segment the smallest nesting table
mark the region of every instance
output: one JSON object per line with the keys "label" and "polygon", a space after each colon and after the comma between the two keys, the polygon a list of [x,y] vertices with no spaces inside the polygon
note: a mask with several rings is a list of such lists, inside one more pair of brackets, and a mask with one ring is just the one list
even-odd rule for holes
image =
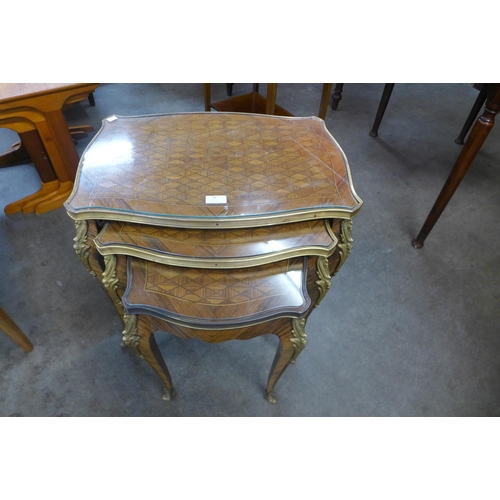
{"label": "smallest nesting table", "polygon": [[331,278],[342,266],[352,247],[352,219],[363,205],[354,190],[345,156],[320,119],[280,117],[231,113],[189,113],[185,114],[108,118],[82,157],[72,195],[65,205],[76,226],[75,250],[85,266],[101,282],[124,320],[123,342],[152,365],[165,385],[164,398],[169,399],[175,394],[171,378],[153,332],[164,331],[183,338],[197,338],[209,342],[250,339],[265,334],[278,335],[279,343],[265,391],[269,402],[276,402],[273,386],[306,345],[305,324],[313,309],[320,304],[330,287]]}
{"label": "smallest nesting table", "polygon": [[128,284],[123,303],[126,313],[125,343],[136,349],[158,373],[165,385],[164,399],[169,399],[174,393],[169,372],[152,335],[153,331],[162,330],[183,338],[196,338],[209,342],[218,342],[237,339],[244,340],[271,333],[279,337],[280,345],[271,369],[266,390],[268,400],[275,403],[274,385],[283,371],[298,355],[305,345],[304,317],[311,303],[306,286],[307,260],[302,258],[251,268],[232,270],[197,269],[163,265],[135,258],[128,257]]}

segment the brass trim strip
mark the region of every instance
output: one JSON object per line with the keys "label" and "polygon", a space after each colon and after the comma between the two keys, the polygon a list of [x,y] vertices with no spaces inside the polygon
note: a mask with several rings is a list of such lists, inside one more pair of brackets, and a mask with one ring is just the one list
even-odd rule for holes
{"label": "brass trim strip", "polygon": [[211,229],[244,228],[299,222],[307,220],[340,218],[345,219],[350,219],[356,216],[361,206],[361,202],[353,210],[338,208],[330,209],[324,208],[319,210],[315,208],[291,212],[286,214],[282,213],[268,214],[242,218],[238,217],[169,217],[169,215],[138,214],[119,210],[108,210],[100,208],[88,208],[75,212],[67,212],[70,217],[75,220],[84,220],[95,219],[163,226],[197,229]]}
{"label": "brass trim strip", "polygon": [[310,247],[306,246],[296,249],[292,249],[281,252],[247,258],[227,258],[223,259],[213,258],[203,258],[163,255],[153,251],[136,247],[117,244],[102,246],[96,237],[94,241],[99,252],[104,256],[113,254],[130,256],[163,264],[182,267],[229,269],[246,268],[276,262],[285,259],[289,259],[298,257],[316,255],[320,257],[327,258],[333,253],[338,243],[337,238],[332,234],[333,245],[327,249],[323,249],[319,247]]}

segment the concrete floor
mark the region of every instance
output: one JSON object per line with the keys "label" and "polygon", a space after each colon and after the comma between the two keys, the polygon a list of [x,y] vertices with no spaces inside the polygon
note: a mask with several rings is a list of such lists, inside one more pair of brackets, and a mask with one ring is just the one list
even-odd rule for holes
{"label": "concrete floor", "polygon": [[[3,206],[39,189],[39,177],[31,163],[0,168],[0,303],[31,339],[35,349],[27,354],[0,333],[0,416],[500,416],[500,261],[498,257],[500,192],[500,126],[494,128],[472,167],[422,249],[416,251],[409,242],[418,233],[461,148],[454,142],[477,95],[471,84],[397,84],[377,139],[368,136],[384,84],[347,84],[338,111],[329,110],[325,123],[349,158],[355,187],[365,204],[353,227],[354,248],[342,271],[333,279],[331,290],[307,323],[308,344],[295,365],[290,367],[276,386],[277,404],[271,405],[264,399],[264,388],[278,339],[268,336],[245,342],[234,341],[215,345],[158,334],[158,341],[171,372],[178,396],[172,402],[163,402],[161,381],[145,362],[120,346],[122,323],[106,294],[80,263],[73,250],[74,224],[62,208],[42,215],[4,215]],[[204,110],[202,84],[102,84],[95,93],[96,107],[83,100],[66,112],[68,124],[90,124],[98,131],[102,119],[112,114],[127,115]],[[321,84],[281,84],[278,90],[278,102],[297,116],[317,113]],[[12,131],[0,128],[0,150],[6,149],[18,137]],[[214,99],[225,96],[225,84],[212,85]],[[250,91],[251,84],[235,84],[234,94]],[[80,155],[94,134],[77,144]]]}

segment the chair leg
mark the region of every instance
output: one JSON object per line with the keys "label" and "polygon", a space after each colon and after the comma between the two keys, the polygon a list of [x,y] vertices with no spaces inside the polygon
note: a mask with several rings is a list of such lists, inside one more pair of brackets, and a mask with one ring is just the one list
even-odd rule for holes
{"label": "chair leg", "polygon": [[339,103],[342,98],[343,86],[345,85],[342,83],[337,83],[335,87],[334,92],[332,96],[332,107],[331,105],[332,110],[337,110],[338,106]]}
{"label": "chair leg", "polygon": [[384,87],[383,93],[372,129],[369,134],[372,137],[378,137],[378,130],[385,112],[395,84],[393,83],[387,83]]}
{"label": "chair leg", "polygon": [[470,129],[481,110],[486,100],[487,92],[487,84],[482,84],[482,86],[478,96],[470,112],[461,132],[455,141],[458,145],[463,145],[465,137]]}
{"label": "chair leg", "polygon": [[95,106],[95,100],[93,92],[91,92],[88,96],[88,98],[90,106]]}
{"label": "chair leg", "polygon": [[418,235],[412,242],[413,247],[418,249],[423,247],[425,240],[428,236],[470,167],[473,161],[494,125],[495,121],[495,116],[500,112],[500,84],[488,84],[487,99],[483,113],[476,121],[458,157],[452,170],[421,229]]}
{"label": "chair leg", "polygon": [[27,352],[31,351],[33,349],[33,345],[26,336],[16,324],[1,307],[0,309],[0,330],[4,331],[14,342]]}
{"label": "chair leg", "polygon": [[232,96],[232,92],[234,84],[235,83],[226,83],[226,86],[227,96]]}

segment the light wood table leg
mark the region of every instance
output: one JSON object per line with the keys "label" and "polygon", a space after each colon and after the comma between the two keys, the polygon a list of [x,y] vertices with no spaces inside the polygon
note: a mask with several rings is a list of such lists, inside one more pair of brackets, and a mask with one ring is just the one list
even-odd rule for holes
{"label": "light wood table leg", "polygon": [[31,351],[34,348],[31,342],[16,324],[0,306],[0,330],[4,331],[14,342],[27,352]]}
{"label": "light wood table leg", "polygon": [[8,215],[21,211],[23,211],[23,213],[27,213],[34,210],[33,209],[29,210],[30,206],[38,204],[39,202],[48,198],[52,196],[59,188],[60,184],[58,180],[56,180],[46,183],[42,183],[40,188],[37,192],[30,195],[8,205],[4,209],[5,214]]}
{"label": "light wood table leg", "polygon": [[328,105],[332,87],[333,83],[324,83],[322,93],[318,115],[318,117],[324,120],[325,120],[328,109]]}
{"label": "light wood table leg", "polygon": [[[67,182],[63,183],[60,183],[59,187],[49,198],[39,201],[34,207],[34,211],[36,215],[39,215],[46,212],[62,207],[64,203],[69,197],[72,191],[73,187],[73,182]],[[27,213],[24,209],[23,207],[23,213]]]}
{"label": "light wood table leg", "polygon": [[275,111],[276,102],[277,88],[277,83],[268,83],[267,88],[266,114],[270,115],[274,115]]}
{"label": "light wood table leg", "polygon": [[79,160],[72,138],[64,117],[62,110],[57,110],[44,113],[45,120],[35,122],[36,126],[46,150],[50,158],[55,172],[59,181],[62,183],[69,181],[74,182]]}

